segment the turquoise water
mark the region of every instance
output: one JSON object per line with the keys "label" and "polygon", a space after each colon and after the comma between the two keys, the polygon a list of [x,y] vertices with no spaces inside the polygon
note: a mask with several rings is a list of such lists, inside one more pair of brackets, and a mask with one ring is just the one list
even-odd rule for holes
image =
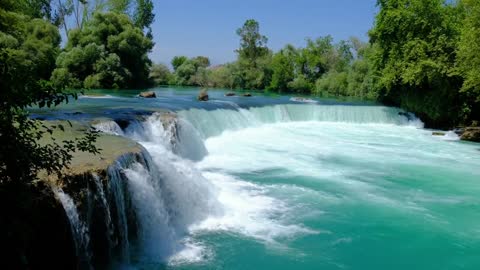
{"label": "turquoise water", "polygon": [[[144,269],[480,269],[480,144],[461,142],[452,134],[441,137],[432,136],[432,131],[423,129],[420,121],[399,115],[400,110],[371,104],[320,99],[316,105],[294,102],[287,96],[224,97],[224,91],[210,91],[212,100],[206,103],[195,102],[197,90],[158,89],[159,99],[146,100],[134,98],[134,92],[124,92],[121,96],[87,97],[53,112],[35,111],[41,117],[76,117],[80,119],[109,115],[120,118],[132,114],[172,108],[192,129],[207,153],[196,161],[171,153],[163,147],[161,142],[139,140],[156,160],[172,162],[178,177],[183,197],[175,199],[192,206],[191,213],[182,208],[191,217],[185,232],[177,240],[183,246],[167,256],[157,256],[156,245],[149,245],[148,255],[133,258],[129,266]],[[215,203],[200,208],[195,198],[203,195]]]}

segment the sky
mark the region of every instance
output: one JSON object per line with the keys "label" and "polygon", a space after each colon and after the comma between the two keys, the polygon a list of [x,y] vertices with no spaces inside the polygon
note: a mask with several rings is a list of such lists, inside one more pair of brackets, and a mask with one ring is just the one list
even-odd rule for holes
{"label": "sky", "polygon": [[240,28],[247,19],[256,19],[260,25],[260,32],[268,38],[268,47],[276,51],[288,44],[292,44],[296,46],[304,46],[306,37],[313,38],[330,35],[337,41],[355,36],[367,41],[367,32],[372,27],[376,11],[375,0],[158,0],[154,1],[155,21],[152,25],[155,45],[150,55],[153,62],[168,64],[174,56],[183,55],[190,57],[199,56],[208,56],[214,65],[230,62],[236,59],[235,49],[239,48],[239,38],[236,34],[236,29]]}

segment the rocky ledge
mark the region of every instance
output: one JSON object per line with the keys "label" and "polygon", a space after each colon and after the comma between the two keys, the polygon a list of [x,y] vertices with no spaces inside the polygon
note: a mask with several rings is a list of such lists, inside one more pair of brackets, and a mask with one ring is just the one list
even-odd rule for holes
{"label": "rocky ledge", "polygon": [[[101,153],[96,155],[75,151],[70,167],[64,170],[61,179],[55,175],[39,175],[40,180],[33,184],[10,187],[0,186],[0,208],[2,217],[0,223],[0,252],[5,255],[0,263],[0,269],[106,269],[114,259],[121,258],[126,251],[126,243],[135,238],[134,234],[127,235],[126,228],[134,232],[136,223],[125,206],[129,204],[126,189],[126,179],[122,171],[136,162],[147,164],[143,148],[135,142],[123,137],[105,134],[101,134],[96,143]],[[56,131],[53,135],[58,141],[80,137],[89,126],[74,122],[71,128],[64,122],[65,131]],[[50,138],[44,138],[40,143],[48,142]],[[72,205],[66,205],[65,197]],[[54,125],[58,122],[48,122],[47,124]]]}

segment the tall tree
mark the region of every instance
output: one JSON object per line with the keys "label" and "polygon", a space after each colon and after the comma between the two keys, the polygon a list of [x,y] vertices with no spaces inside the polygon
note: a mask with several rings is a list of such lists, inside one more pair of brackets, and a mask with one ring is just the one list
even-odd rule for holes
{"label": "tall tree", "polygon": [[459,15],[453,3],[442,0],[378,0],[379,10],[374,27],[370,32],[371,41],[378,48],[374,63],[375,72],[381,74],[378,87],[382,90],[381,95],[383,101],[401,106],[420,115],[429,126],[438,127],[449,126],[458,121],[458,114],[460,110],[461,98],[456,89],[460,89],[462,78],[454,73],[456,53],[456,47],[459,35]]}
{"label": "tall tree", "polygon": [[268,39],[266,36],[260,34],[259,23],[252,19],[248,19],[241,28],[237,29],[236,33],[240,36],[240,47],[237,51],[239,57],[245,59],[254,66],[256,61],[256,60],[261,57],[266,55],[268,53],[268,49],[266,46]]}
{"label": "tall tree", "polygon": [[465,18],[463,21],[463,26],[461,32],[461,37],[458,48],[458,60],[457,60],[460,73],[464,79],[461,91],[466,95],[466,100],[463,107],[464,112],[471,115],[464,120],[469,120],[468,118],[476,119],[476,120],[480,119],[480,2],[475,0],[462,0],[462,8],[465,13]]}
{"label": "tall tree", "polygon": [[288,90],[288,84],[295,79],[295,64],[296,50],[292,45],[288,45],[277,53],[273,55],[271,66],[272,70],[272,78],[268,89],[284,91]]}
{"label": "tall tree", "polygon": [[147,30],[146,34],[148,38],[152,39],[153,37],[152,33],[151,24],[153,23],[155,15],[154,16],[153,10],[154,6],[152,0],[136,0],[136,9],[134,14],[133,17],[134,22],[136,26],[143,30]]}
{"label": "tall tree", "polygon": [[256,21],[251,19],[246,21],[242,27],[236,31],[240,38],[240,48],[236,51],[238,54],[238,62],[239,72],[237,75],[240,88],[262,89],[268,86],[270,82],[271,74],[270,63],[272,54],[266,45],[268,38],[260,33],[259,23]]}

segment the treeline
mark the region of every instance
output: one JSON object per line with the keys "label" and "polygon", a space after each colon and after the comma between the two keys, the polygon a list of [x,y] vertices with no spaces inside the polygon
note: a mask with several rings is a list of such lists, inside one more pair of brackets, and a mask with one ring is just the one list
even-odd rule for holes
{"label": "treeline", "polygon": [[[327,74],[334,76],[347,70],[355,63],[355,71],[365,72],[365,56],[369,50],[369,45],[356,38],[334,44],[332,36],[321,37],[314,40],[307,39],[305,48],[299,48],[289,45],[275,53],[267,47],[267,38],[260,33],[258,21],[248,20],[237,32],[240,38],[240,48],[236,51],[239,58],[234,62],[211,67],[208,58],[201,56],[190,59],[184,56],[177,56],[172,59],[173,73],[167,66],[160,64],[152,65],[151,76],[157,84],[186,85],[194,86],[270,90],[284,92],[291,92],[314,93],[318,86],[325,86],[330,82],[322,77]],[[344,89],[336,86],[329,89],[336,94],[341,94]],[[353,75],[349,80],[356,83],[364,83]],[[359,87],[352,87],[352,93]]]}
{"label": "treeline", "polygon": [[399,106],[420,116],[429,127],[449,128],[455,125],[463,124],[467,125],[480,117],[480,1],[474,0],[445,1],[441,0],[379,0],[377,4],[379,9],[373,28],[369,32],[370,41],[366,43],[354,38],[334,43],[330,36],[307,40],[305,47],[297,48],[289,44],[276,53],[267,47],[267,38],[259,32],[259,23],[250,19],[237,32],[240,38],[240,47],[237,51],[237,60],[224,65],[209,67],[206,60],[202,65],[195,64],[197,58],[189,59],[183,56],[175,57],[172,62],[173,73],[164,65],[154,65],[150,73],[156,84],[187,85],[210,87],[253,89],[286,92],[296,92],[320,95],[350,96],[378,101],[391,105]]}

